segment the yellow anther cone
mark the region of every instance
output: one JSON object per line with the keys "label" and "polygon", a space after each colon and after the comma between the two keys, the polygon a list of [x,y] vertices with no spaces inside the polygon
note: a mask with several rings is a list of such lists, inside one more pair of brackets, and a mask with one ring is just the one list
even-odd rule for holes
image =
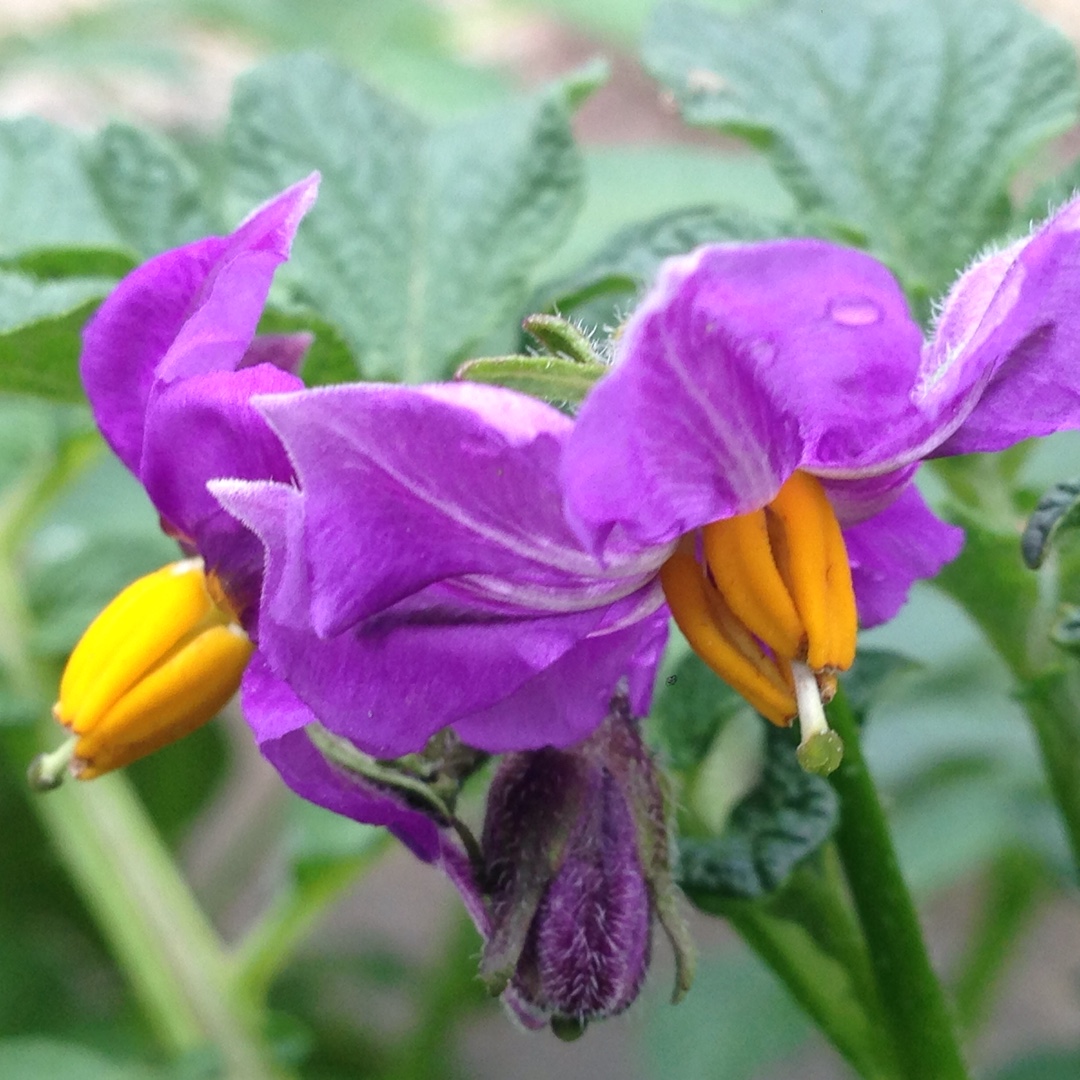
{"label": "yellow anther cone", "polygon": [[232,613],[213,599],[200,559],[174,563],[131,584],[96,618],[73,651],[63,676],[53,715],[76,735],[71,771],[87,780],[131,762],[188,734],[212,718],[236,691],[254,647]]}

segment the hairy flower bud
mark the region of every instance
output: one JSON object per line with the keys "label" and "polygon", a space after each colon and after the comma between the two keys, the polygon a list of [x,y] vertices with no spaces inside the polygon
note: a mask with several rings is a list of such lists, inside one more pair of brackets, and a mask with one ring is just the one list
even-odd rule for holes
{"label": "hairy flower bud", "polygon": [[649,965],[653,919],[659,917],[676,947],[678,967],[676,998],[690,985],[692,961],[685,933],[674,910],[664,803],[653,762],[623,701],[617,699],[607,720],[588,740],[569,750],[546,748],[506,756],[492,784],[481,843],[493,930],[485,948],[481,971],[491,990],[499,994],[527,1026],[538,1027],[547,1022],[564,1038],[579,1035],[589,1021],[620,1013],[636,999]]}

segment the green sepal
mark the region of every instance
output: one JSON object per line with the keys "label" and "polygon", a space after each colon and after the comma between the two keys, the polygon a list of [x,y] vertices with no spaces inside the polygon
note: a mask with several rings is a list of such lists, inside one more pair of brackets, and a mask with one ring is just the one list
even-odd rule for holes
{"label": "green sepal", "polygon": [[583,363],[576,360],[519,355],[469,360],[459,368],[455,375],[455,379],[505,387],[527,394],[554,405],[572,407],[579,404],[592,387],[607,370],[604,365]]}
{"label": "green sepal", "polygon": [[528,316],[522,322],[523,329],[538,342],[552,357],[560,357],[575,361],[579,364],[596,366],[603,364],[588,336],[573,323],[557,315],[540,313]]}

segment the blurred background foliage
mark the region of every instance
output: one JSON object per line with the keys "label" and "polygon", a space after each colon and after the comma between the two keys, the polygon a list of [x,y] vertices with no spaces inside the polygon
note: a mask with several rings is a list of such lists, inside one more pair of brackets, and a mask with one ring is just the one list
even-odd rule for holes
{"label": "blurred background foliage", "polygon": [[[275,1046],[309,1079],[607,1076],[631,1080],[726,1080],[834,1077],[842,1066],[764,967],[718,921],[696,920],[704,957],[696,988],[677,1010],[666,1005],[664,956],[643,1003],[570,1047],[512,1031],[474,979],[477,940],[435,872],[393,854],[356,888],[346,883],[381,846],[378,836],[294,800],[259,761],[234,717],[130,768],[129,775],[217,927],[241,949],[257,950],[261,914],[295,949],[282,972],[270,971]],[[184,149],[208,205],[220,207],[219,136],[232,79],[267,53],[311,47],[330,54],[424,116],[441,120],[504,101],[599,54],[610,63],[611,78],[576,115],[588,175],[585,201],[568,240],[541,269],[537,303],[566,292],[583,263],[600,258],[615,233],[656,215],[685,210],[782,222],[791,212],[791,199],[761,158],[728,138],[689,130],[635,58],[650,0],[145,0],[35,4],[0,0],[0,114],[34,113],[76,128],[95,129],[114,118],[159,128]],[[27,794],[22,773],[35,747],[56,735],[42,725],[63,658],[89,620],[125,582],[173,557],[141,490],[101,446],[84,409],[7,396],[0,409],[0,1078],[62,1080],[180,1079],[214,1075],[213,1063],[196,1053],[169,1067],[152,1064],[160,1054],[136,1001],[41,829],[41,807]],[[946,595],[921,585],[899,620],[866,636],[865,645],[897,651],[914,662],[875,702],[866,735],[866,750],[887,796],[905,871],[926,908],[935,956],[962,988],[963,1020],[980,1034],[975,1056],[997,1080],[1051,1080],[1080,1075],[1080,908],[1062,886],[1070,874],[1066,844],[1047,797],[1032,737],[1009,693],[1010,682],[975,627]],[[761,746],[737,706],[723,699],[696,737],[700,772],[679,798],[687,822],[719,823],[752,783]],[[1080,439],[1062,436],[1042,443],[1009,477],[1022,499],[1077,471]],[[305,889],[341,890],[341,902],[315,935],[288,921]],[[1071,154],[1071,135],[1035,164],[1023,182],[1031,192]],[[14,199],[26,178],[0,154],[0,194]],[[633,292],[595,311],[596,324],[616,317]],[[196,236],[207,222],[197,214],[178,230]],[[1009,1065],[1041,1043],[1040,1057]],[[980,972],[1005,970],[1000,985]],[[747,4],[712,0],[727,11]]]}

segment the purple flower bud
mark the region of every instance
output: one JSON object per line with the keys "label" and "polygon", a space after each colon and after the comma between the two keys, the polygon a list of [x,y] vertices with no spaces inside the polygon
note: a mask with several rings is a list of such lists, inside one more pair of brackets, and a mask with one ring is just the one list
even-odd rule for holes
{"label": "purple flower bud", "polygon": [[688,985],[690,964],[684,937],[667,926],[672,910],[667,835],[662,796],[654,764],[623,701],[617,699],[607,720],[588,740],[566,751],[548,748],[506,756],[491,786],[482,840],[492,924],[481,967],[483,977],[527,1026],[538,1027],[549,1021],[562,1037],[580,1035],[588,1021],[620,1013],[636,999],[648,969],[654,916],[661,915],[669,936],[678,937],[680,991]]}

